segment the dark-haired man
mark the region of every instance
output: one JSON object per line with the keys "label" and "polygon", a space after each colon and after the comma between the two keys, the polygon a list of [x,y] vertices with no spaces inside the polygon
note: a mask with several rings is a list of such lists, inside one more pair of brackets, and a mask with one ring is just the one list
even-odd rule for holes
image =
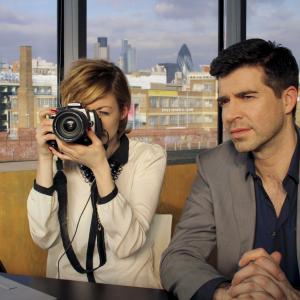
{"label": "dark-haired man", "polygon": [[[211,75],[216,76],[219,84],[219,94],[218,101],[222,108],[222,115],[224,127],[232,139],[204,153],[197,158],[198,172],[182,216],[170,245],[163,255],[161,266],[161,278],[164,287],[182,299],[300,299],[300,294],[297,289],[300,285],[299,271],[300,253],[300,205],[296,204],[300,197],[299,178],[300,143],[298,130],[295,125],[295,114],[298,91],[298,78],[299,72],[297,62],[289,49],[261,39],[250,39],[231,46],[223,51],[211,63]],[[217,261],[215,266],[208,263],[209,256],[216,250]]]}

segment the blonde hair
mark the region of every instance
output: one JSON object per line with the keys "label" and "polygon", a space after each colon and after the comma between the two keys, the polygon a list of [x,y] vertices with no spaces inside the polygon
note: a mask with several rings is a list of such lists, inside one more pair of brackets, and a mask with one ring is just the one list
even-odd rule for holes
{"label": "blonde hair", "polygon": [[[129,112],[131,104],[131,96],[127,80],[121,69],[112,63],[104,60],[88,59],[79,59],[73,63],[64,80],[62,81],[60,89],[61,103],[64,107],[69,103],[75,102],[80,103],[85,106],[93,102],[110,93],[115,96],[120,111],[121,113],[126,106]],[[124,119],[120,120],[118,132],[120,135],[124,134],[128,119],[127,115]]]}

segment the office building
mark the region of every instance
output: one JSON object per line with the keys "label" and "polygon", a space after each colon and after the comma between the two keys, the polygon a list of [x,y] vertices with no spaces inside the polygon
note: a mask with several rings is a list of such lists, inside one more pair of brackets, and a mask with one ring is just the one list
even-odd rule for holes
{"label": "office building", "polygon": [[103,59],[108,61],[110,60],[110,56],[109,51],[108,41],[107,37],[98,37],[97,39],[97,43],[95,43],[94,48],[94,58],[99,59]]}
{"label": "office building", "polygon": [[188,73],[193,71],[194,68],[192,58],[189,50],[186,44],[183,44],[179,51],[177,59],[177,63],[179,71],[182,73],[184,79],[186,79]]}
{"label": "office building", "polygon": [[118,61],[118,66],[122,69],[124,73],[128,74],[133,72],[136,71],[136,49],[130,44],[129,43],[127,39],[123,39],[125,40],[122,40],[122,46],[121,55]]}
{"label": "office building", "polygon": [[167,79],[167,83],[172,83],[174,81],[175,77],[175,73],[179,70],[178,67],[177,63],[160,63],[157,65],[163,66],[165,68],[166,72]]}

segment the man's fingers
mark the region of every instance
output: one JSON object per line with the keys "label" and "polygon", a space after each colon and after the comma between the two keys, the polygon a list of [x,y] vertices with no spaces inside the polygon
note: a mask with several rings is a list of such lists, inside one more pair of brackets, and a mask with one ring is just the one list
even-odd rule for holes
{"label": "man's fingers", "polygon": [[254,261],[259,258],[264,256],[265,257],[269,257],[270,255],[262,248],[258,248],[245,252],[247,253],[244,253],[239,262],[239,266],[242,267],[246,266],[248,264],[252,261]]}
{"label": "man's fingers", "polygon": [[244,294],[243,295],[233,298],[233,299],[237,300],[241,299],[242,300],[277,300],[270,295],[269,295],[265,292],[254,292],[250,293]]}
{"label": "man's fingers", "polygon": [[257,275],[250,278],[235,286],[231,286],[231,287],[228,292],[231,297],[234,298],[238,297],[245,294],[250,294],[254,292],[264,292],[271,296],[272,298],[280,300],[284,300],[287,298],[286,297],[283,291],[279,285],[270,278],[266,276],[262,275]]}
{"label": "man's fingers", "polygon": [[254,264],[258,266],[269,274],[274,277],[278,280],[283,280],[286,278],[280,267],[281,255],[279,252],[273,252],[271,255],[267,253],[264,249],[260,248],[252,250],[251,250],[245,253],[240,260],[239,265],[240,267],[244,267],[250,264],[250,263]]}
{"label": "man's fingers", "polygon": [[271,256],[278,265],[280,265],[281,260],[282,258],[282,254],[281,256],[280,252],[276,251],[272,253]]}

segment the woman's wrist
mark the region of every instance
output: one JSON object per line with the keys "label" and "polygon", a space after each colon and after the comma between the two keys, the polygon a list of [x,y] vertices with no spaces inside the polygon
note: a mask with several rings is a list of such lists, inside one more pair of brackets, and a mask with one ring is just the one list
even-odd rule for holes
{"label": "woman's wrist", "polygon": [[114,190],[115,186],[115,184],[112,178],[111,173],[110,167],[108,163],[108,161],[105,161],[107,162],[101,165],[103,166],[98,166],[98,167],[92,170],[96,180],[98,191],[100,197],[104,197],[108,195]]}
{"label": "woman's wrist", "polygon": [[53,157],[48,157],[41,155],[38,158],[38,163],[36,175],[36,182],[37,184],[46,188],[48,188],[52,186],[53,184]]}

